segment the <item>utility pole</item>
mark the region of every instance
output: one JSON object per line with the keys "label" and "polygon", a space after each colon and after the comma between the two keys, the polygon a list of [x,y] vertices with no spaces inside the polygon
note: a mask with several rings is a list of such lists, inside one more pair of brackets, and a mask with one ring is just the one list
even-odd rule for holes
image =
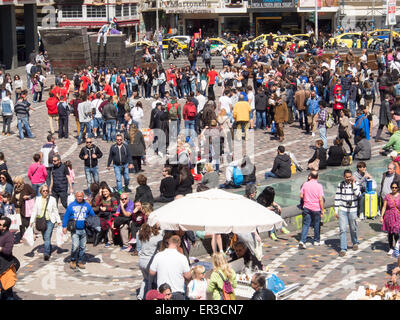
{"label": "utility pole", "polygon": [[159,0],[156,0],[156,31],[158,34],[159,28],[159,10],[158,12],[159,8]]}

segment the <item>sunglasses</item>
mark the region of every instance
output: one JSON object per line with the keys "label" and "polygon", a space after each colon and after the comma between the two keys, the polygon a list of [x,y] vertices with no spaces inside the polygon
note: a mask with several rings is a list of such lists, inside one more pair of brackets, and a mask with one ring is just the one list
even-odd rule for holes
{"label": "sunglasses", "polygon": [[391,187],[391,189],[398,189],[398,187]]}
{"label": "sunglasses", "polygon": [[92,143],[92,141],[88,141],[85,143],[90,144]]}
{"label": "sunglasses", "polygon": [[119,198],[122,200],[127,200],[127,198]]}
{"label": "sunglasses", "polygon": [[42,192],[49,192],[49,190],[42,190]]}

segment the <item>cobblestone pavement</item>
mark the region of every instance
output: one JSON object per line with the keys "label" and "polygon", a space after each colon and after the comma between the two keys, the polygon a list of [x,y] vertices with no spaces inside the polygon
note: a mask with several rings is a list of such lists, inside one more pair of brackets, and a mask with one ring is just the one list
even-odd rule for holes
{"label": "cobblestone pavement", "polygon": [[[263,263],[279,275],[287,284],[299,282],[302,286],[294,298],[299,299],[343,299],[351,290],[351,286],[366,282],[382,285],[388,276],[386,271],[391,269],[395,262],[394,258],[386,256],[387,246],[386,234],[381,232],[381,226],[378,220],[361,221],[359,234],[361,242],[359,250],[355,252],[350,249],[345,257],[338,257],[339,243],[338,224],[335,219],[323,225],[321,232],[325,245],[318,247],[311,246],[305,250],[298,250],[299,231],[294,224],[288,227],[292,232],[288,235],[278,234],[279,241],[274,242],[270,239],[265,239]],[[41,236],[32,249],[23,244],[15,246],[14,253],[21,261],[21,267],[18,273],[18,282],[15,288],[16,294],[23,299],[136,299],[136,289],[140,286],[141,274],[138,265],[138,258],[120,251],[118,247],[105,248],[101,245],[95,248],[89,243],[87,247],[87,269],[71,271],[68,264],[71,245],[69,241],[53,253],[49,262],[43,261]],[[11,176],[22,175],[27,179],[27,169],[32,160],[33,153],[38,152],[45,142],[49,127],[46,108],[43,102],[33,106],[38,110],[30,113],[35,139],[18,140],[15,120],[12,127],[15,134],[9,137],[0,136],[1,149],[5,154]],[[81,190],[87,187],[83,169],[83,163],[78,157],[81,147],[76,144],[75,119],[71,115],[69,123],[69,139],[56,140],[63,161],[68,159],[72,161],[76,176],[74,190]],[[271,140],[269,132],[257,130],[254,138],[256,142],[254,153],[258,181],[262,181],[264,172],[271,167],[279,144],[278,140]],[[305,135],[299,128],[298,123],[285,126],[285,139],[284,144],[289,151],[293,152],[304,165],[313,154],[313,150],[309,147],[317,137]],[[108,182],[111,186],[115,186],[114,174],[105,170],[110,145],[98,138],[95,142],[105,154],[100,161],[100,179]],[[161,169],[159,164],[143,166],[153,193],[157,197],[161,176]],[[144,124],[148,125],[151,106],[151,100],[142,99],[145,110]],[[377,156],[382,143],[378,144],[372,141],[373,156]],[[337,127],[327,130],[330,143],[337,133]],[[135,175],[131,175],[130,189],[134,190],[137,186]],[[209,261],[209,256],[202,256],[200,260]],[[219,179],[223,183],[224,173]],[[375,106],[376,113],[380,106]],[[374,136],[377,128],[373,129]]]}

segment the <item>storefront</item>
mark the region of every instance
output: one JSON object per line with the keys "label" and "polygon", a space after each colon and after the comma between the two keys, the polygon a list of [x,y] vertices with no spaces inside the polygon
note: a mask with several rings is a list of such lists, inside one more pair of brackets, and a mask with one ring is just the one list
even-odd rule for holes
{"label": "storefront", "polygon": [[223,16],[222,19],[222,24],[221,28],[222,33],[244,34],[248,33],[250,30],[250,22],[248,14],[241,16]]}

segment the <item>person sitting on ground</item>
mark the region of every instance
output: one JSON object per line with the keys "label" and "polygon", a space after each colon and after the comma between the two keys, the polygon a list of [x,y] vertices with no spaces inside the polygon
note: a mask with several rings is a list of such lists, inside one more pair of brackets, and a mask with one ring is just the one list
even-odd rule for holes
{"label": "person sitting on ground", "polygon": [[274,161],[273,168],[269,171],[265,173],[265,179],[268,179],[269,177],[278,178],[290,178],[291,176],[291,159],[289,155],[285,154],[285,147],[281,145],[281,146],[278,147],[277,152],[277,156],[276,156]]}
{"label": "person sitting on ground", "polygon": [[[315,151],[312,158],[308,161],[308,163],[309,165],[315,161],[317,159],[319,159],[319,165],[318,169],[320,170],[322,169],[326,169],[327,165],[326,153],[326,149],[323,148],[323,142],[321,139],[317,139],[315,143]],[[309,167],[309,169],[313,170],[314,169]]]}
{"label": "person sitting on ground", "polygon": [[235,242],[234,247],[234,251],[231,256],[231,262],[239,259],[242,258],[244,259],[244,264],[245,266],[250,268],[253,270],[256,268],[260,269],[258,270],[263,270],[263,266],[260,260],[257,259],[257,258],[246,245],[244,242],[239,240]]}
{"label": "person sitting on ground", "polygon": [[[240,188],[243,181],[243,175],[240,168],[239,163],[239,161],[234,161],[230,162],[226,170],[225,176],[226,180],[224,184],[219,185],[219,188],[226,189],[236,188]],[[237,178],[236,181],[238,183],[235,183],[235,174]],[[240,176],[241,174],[241,178],[240,180]]]}
{"label": "person sitting on ground", "polygon": [[396,125],[393,129],[393,133],[390,138],[388,142],[383,146],[381,152],[390,151],[388,150],[392,149],[397,152],[400,153],[400,132],[397,126]]}
{"label": "person sitting on ground", "polygon": [[353,159],[356,160],[369,160],[371,157],[371,143],[366,138],[365,132],[361,132],[359,136],[360,140],[358,141],[354,150]]}
{"label": "person sitting on ground", "polygon": [[185,195],[193,192],[192,190],[192,186],[194,183],[194,179],[192,174],[188,166],[186,165],[181,165],[179,171],[179,173],[176,185],[176,195]]}
{"label": "person sitting on ground", "polygon": [[218,174],[214,169],[211,163],[206,163],[205,166],[206,173],[203,176],[201,180],[201,184],[205,185],[208,188],[217,188],[218,186],[219,178]]}
{"label": "person sitting on ground", "polygon": [[243,180],[242,185],[253,184],[257,183],[256,182],[256,168],[255,164],[252,163],[250,157],[246,156],[245,155],[242,161],[241,168],[241,169],[243,176]]}
{"label": "person sitting on ground", "polygon": [[334,145],[329,148],[328,154],[328,158],[327,162],[328,166],[340,166],[342,165],[342,161],[345,155],[345,152],[343,148],[343,142],[341,139],[337,138],[334,141]]}
{"label": "person sitting on ground", "polygon": [[171,176],[172,168],[169,166],[165,166],[162,173],[164,178],[161,180],[160,189],[160,196],[154,199],[154,202],[160,202],[165,203],[173,201],[175,199],[176,191],[176,183],[175,179]]}
{"label": "person sitting on ground", "polygon": [[136,188],[136,192],[134,202],[141,201],[139,202],[145,203],[149,203],[152,205],[154,204],[154,200],[152,192],[150,188],[147,184],[147,177],[142,174],[139,174],[137,178],[138,185],[140,185]]}
{"label": "person sitting on ground", "polygon": [[260,273],[255,273],[257,274],[254,274],[251,280],[251,286],[255,291],[251,299],[249,300],[276,300],[276,297],[274,293],[270,290],[266,288],[266,282],[265,275],[264,275]]}

